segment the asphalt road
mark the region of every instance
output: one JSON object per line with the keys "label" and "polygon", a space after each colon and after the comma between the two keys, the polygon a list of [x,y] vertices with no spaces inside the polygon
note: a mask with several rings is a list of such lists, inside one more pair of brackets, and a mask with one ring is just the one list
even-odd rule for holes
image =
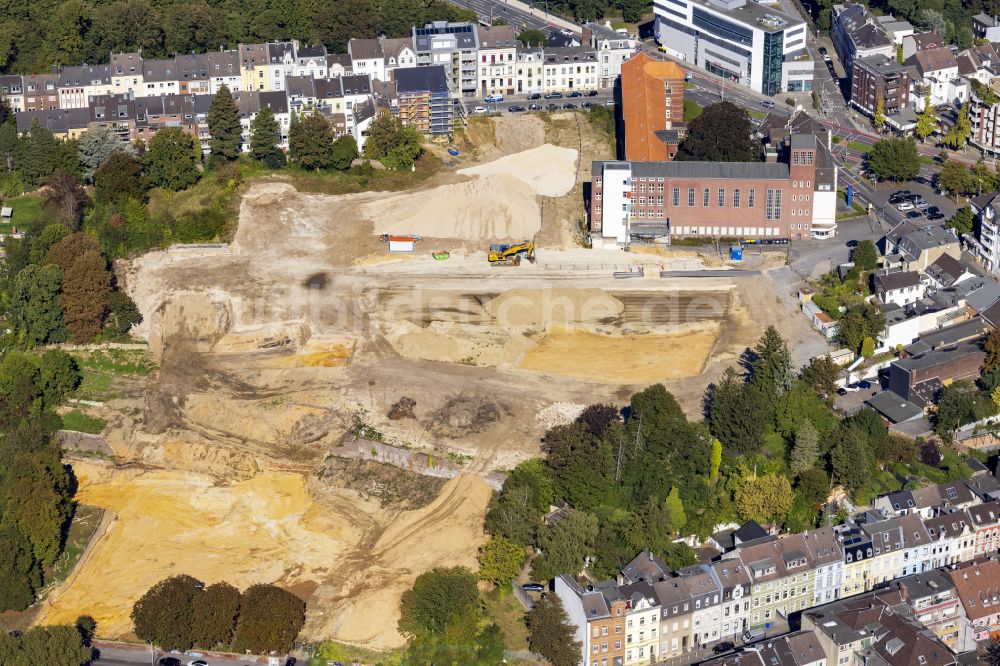
{"label": "asphalt road", "polygon": [[475,115],[474,108],[479,107],[485,108],[487,113],[507,112],[511,106],[521,106],[526,108],[533,103],[542,106],[542,110],[547,110],[549,104],[555,104],[561,108],[568,103],[572,103],[580,110],[585,102],[594,105],[604,105],[608,102],[614,100],[611,90],[601,90],[597,96],[590,97],[586,96],[571,98],[564,93],[563,98],[551,99],[542,99],[529,100],[527,95],[518,95],[504,96],[504,101],[496,103],[482,101],[481,98],[474,102],[467,102],[466,107],[471,115]]}
{"label": "asphalt road", "polygon": [[503,0],[448,0],[453,4],[475,11],[480,18],[488,20],[499,18],[509,25],[517,26],[523,29],[537,29],[541,30],[560,29],[560,27],[546,19],[543,10],[545,6],[544,0],[540,0],[531,3],[534,7],[526,11],[518,7],[510,5]]}
{"label": "asphalt road", "polygon": [[[155,666],[160,658],[167,656],[173,656],[181,660],[181,664],[185,666],[191,661],[200,658],[182,654],[174,655],[168,655],[158,651],[154,655],[148,650],[130,650],[106,647],[100,649],[100,656],[93,663],[102,666]],[[252,660],[219,659],[207,657],[199,657],[212,666],[242,666],[259,663]],[[284,659],[279,662],[284,665]]]}

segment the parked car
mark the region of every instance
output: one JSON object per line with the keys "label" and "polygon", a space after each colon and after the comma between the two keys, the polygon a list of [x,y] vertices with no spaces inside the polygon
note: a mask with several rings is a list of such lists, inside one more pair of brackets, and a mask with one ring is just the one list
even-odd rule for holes
{"label": "parked car", "polygon": [[775,104],[774,102],[769,100],[765,100],[760,102],[760,106],[764,108],[774,108]]}
{"label": "parked car", "polygon": [[588,101],[586,101],[581,104],[581,107],[585,109],[589,109],[593,107],[593,103]]}
{"label": "parked car", "polygon": [[509,113],[514,113],[523,112],[527,109],[523,106],[517,105],[513,105],[508,108]]}
{"label": "parked car", "polygon": [[606,100],[604,103],[605,106],[611,107],[615,106],[615,101],[613,100]]}
{"label": "parked car", "polygon": [[164,657],[157,662],[159,666],[181,666],[181,662],[179,659],[172,657]]}
{"label": "parked car", "polygon": [[542,110],[542,106],[538,104],[530,104],[527,108],[531,111],[538,111]]}
{"label": "parked car", "polygon": [[826,48],[822,46],[818,48],[818,52],[822,55],[826,55],[828,53]]}
{"label": "parked car", "polygon": [[559,110],[560,106],[559,105],[554,103],[551,103],[547,105],[547,109],[550,113],[551,112]]}
{"label": "parked car", "polygon": [[857,383],[857,386],[862,389],[871,389],[873,385],[870,381],[866,380],[862,380]]}
{"label": "parked car", "polygon": [[546,99],[559,99],[563,97],[563,94],[560,92],[549,92],[544,95],[545,100]]}
{"label": "parked car", "polygon": [[564,109],[568,109],[573,110],[571,109],[576,109],[577,107],[575,104],[571,103],[565,103],[563,106]]}
{"label": "parked car", "polygon": [[898,211],[903,212],[909,211],[914,209],[914,205],[908,201],[904,201],[895,207]]}
{"label": "parked car", "polygon": [[925,209],[929,208],[929,204],[927,201],[923,200],[919,200],[914,204],[917,209]]}
{"label": "parked car", "polygon": [[861,390],[861,389],[856,383],[854,384],[849,384],[844,387],[845,392],[857,392]]}
{"label": "parked car", "polygon": [[209,666],[207,661],[202,660],[200,659],[196,659],[188,662],[188,666]]}
{"label": "parked car", "polygon": [[594,90],[590,90],[584,94],[588,97],[595,97],[599,95],[598,91]]}
{"label": "parked car", "polygon": [[730,641],[724,641],[714,646],[712,650],[714,654],[721,654],[729,651],[735,649],[735,644]]}
{"label": "parked car", "polygon": [[545,590],[545,586],[543,584],[535,583],[526,583],[521,585],[522,590],[532,592],[541,592]]}
{"label": "parked car", "polygon": [[485,101],[489,103],[496,103],[503,102],[503,96],[499,94],[494,94],[485,98]]}
{"label": "parked car", "polygon": [[575,98],[582,97],[583,95],[584,94],[578,91],[572,91],[568,93],[567,97],[571,98]]}
{"label": "parked car", "polygon": [[573,32],[569,29],[565,28],[561,30],[560,29],[560,33],[567,37],[572,36],[573,36]]}
{"label": "parked car", "polygon": [[907,193],[904,197],[904,201],[909,201],[915,203],[923,199],[920,194],[911,193]]}
{"label": "parked car", "polygon": [[542,98],[542,95],[538,93],[532,93],[527,96],[528,101],[529,100],[537,100]]}
{"label": "parked car", "polygon": [[909,220],[914,220],[919,219],[923,217],[923,211],[919,210],[912,210],[907,212],[905,217]]}
{"label": "parked car", "polygon": [[477,106],[473,109],[473,113],[478,114],[486,114],[487,110],[485,106]]}
{"label": "parked car", "polygon": [[837,389],[837,394],[842,396],[847,395],[848,391],[846,388],[841,387]]}

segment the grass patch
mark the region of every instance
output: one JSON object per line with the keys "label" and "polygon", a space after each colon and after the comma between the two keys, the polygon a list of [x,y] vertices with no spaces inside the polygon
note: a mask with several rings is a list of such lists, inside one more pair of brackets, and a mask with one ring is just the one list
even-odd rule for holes
{"label": "grass patch", "polygon": [[525,609],[509,589],[496,588],[491,591],[487,592],[482,595],[488,611],[503,633],[505,646],[508,650],[523,651],[528,649],[528,631],[525,621]]}
{"label": "grass patch", "polygon": [[107,422],[100,418],[90,416],[76,409],[61,415],[63,429],[77,431],[92,434],[100,434]]}
{"label": "grass patch", "polygon": [[146,350],[109,349],[90,352],[75,351],[71,353],[79,365],[83,378],[73,397],[84,400],[104,401],[125,396],[120,386],[123,379],[134,379],[148,375],[157,368],[150,359]]}
{"label": "grass patch", "polygon": [[76,508],[71,521],[63,551],[54,565],[45,572],[45,591],[55,588],[66,579],[73,570],[91,538],[98,527],[103,513],[101,508],[80,504]]}
{"label": "grass patch", "polygon": [[767,117],[767,113],[759,110],[755,110],[751,109],[752,110],[748,110],[748,116],[755,118],[762,120]]}
{"label": "grass patch", "polygon": [[403,649],[383,652],[348,645],[332,641],[324,641],[318,646],[315,657],[308,661],[309,666],[326,666],[328,661],[339,661],[345,664],[356,662],[366,664],[379,664],[383,666],[397,666],[401,664],[405,653]]}
{"label": "grass patch", "polygon": [[687,80],[684,84],[684,89],[687,90],[693,89],[696,87],[692,82],[688,81]]}
{"label": "grass patch", "polygon": [[288,177],[293,185],[301,192],[329,194],[345,194],[369,191],[397,191],[417,187],[440,170],[443,165],[442,160],[429,152],[424,152],[417,161],[413,171],[378,170],[370,167],[356,167],[343,172],[333,171],[306,171],[293,166],[275,173]]}
{"label": "grass patch", "polygon": [[701,105],[694,101],[686,98],[683,103],[683,118],[684,122],[690,122],[692,121],[701,115],[703,108]]}
{"label": "grass patch", "polygon": [[851,141],[846,144],[849,149],[866,154],[872,150],[872,146],[858,141]]}
{"label": "grass patch", "polygon": [[24,195],[4,201],[2,205],[13,209],[11,220],[0,224],[0,233],[7,234],[11,233],[12,227],[17,227],[25,229],[42,214],[43,196],[31,194],[32,195]]}

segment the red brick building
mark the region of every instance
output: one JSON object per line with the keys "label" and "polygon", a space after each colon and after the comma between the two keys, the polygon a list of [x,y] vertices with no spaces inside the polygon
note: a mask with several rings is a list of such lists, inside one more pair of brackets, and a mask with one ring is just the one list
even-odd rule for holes
{"label": "red brick building", "polygon": [[782,155],[782,162],[592,162],[592,186],[588,207],[594,245],[625,243],[642,238],[677,238],[695,236],[737,238],[802,240],[810,238],[812,221],[816,211],[816,192],[835,191],[835,172],[822,164],[829,154],[818,148],[816,136],[809,134],[792,134]]}
{"label": "red brick building", "polygon": [[684,71],[680,66],[672,62],[655,60],[645,53],[640,52],[623,63],[621,74],[622,114],[628,120],[625,124],[625,157],[630,160],[645,161],[671,161],[676,153],[679,138],[678,127],[683,127]]}

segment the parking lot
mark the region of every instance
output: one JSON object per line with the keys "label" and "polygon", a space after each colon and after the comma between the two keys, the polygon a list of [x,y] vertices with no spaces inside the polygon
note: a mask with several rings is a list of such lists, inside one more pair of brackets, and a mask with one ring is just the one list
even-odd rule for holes
{"label": "parking lot", "polygon": [[608,90],[600,91],[580,91],[543,95],[528,95],[524,94],[505,96],[499,101],[486,101],[491,98],[465,102],[468,112],[473,115],[480,115],[509,112],[516,113],[522,112],[553,111],[561,109],[585,109],[596,105],[614,106],[615,102],[612,91]]}
{"label": "parking lot", "polygon": [[881,215],[890,222],[892,226],[906,218],[906,212],[898,211],[895,205],[888,204],[888,200],[896,191],[907,190],[914,194],[920,195],[932,207],[937,207],[943,217],[935,221],[929,220],[925,214],[910,220],[913,224],[921,227],[944,223],[954,214],[958,207],[953,199],[936,194],[933,188],[925,184],[910,182],[892,186],[882,186],[872,192],[865,194],[865,198],[869,199]]}
{"label": "parking lot", "polygon": [[847,415],[853,414],[865,407],[865,401],[878,393],[882,391],[878,378],[872,378],[867,381],[871,384],[870,388],[862,388],[856,391],[849,391],[842,395],[838,394],[836,401],[837,408]]}

